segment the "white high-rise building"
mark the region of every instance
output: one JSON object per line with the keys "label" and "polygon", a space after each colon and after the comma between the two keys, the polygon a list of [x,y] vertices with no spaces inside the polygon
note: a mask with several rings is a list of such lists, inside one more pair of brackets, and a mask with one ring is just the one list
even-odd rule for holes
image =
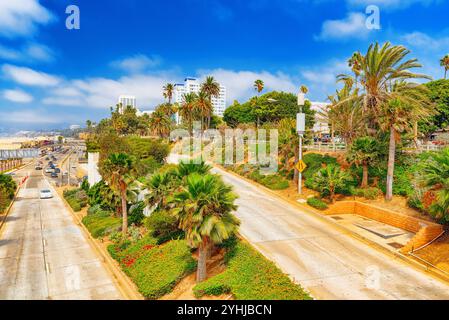
{"label": "white high-rise building", "polygon": [[[200,82],[195,78],[191,78],[189,77],[184,80],[184,83],[175,84],[174,97],[174,101],[179,104],[183,103],[184,95],[188,93],[199,93],[201,86]],[[220,94],[216,97],[212,97],[212,101],[213,111],[214,114],[222,117],[226,108],[226,87],[220,84]],[[176,120],[179,122],[179,119]]]}
{"label": "white high-rise building", "polygon": [[131,106],[137,109],[136,97],[135,96],[125,95],[120,95],[118,99],[118,104],[122,105],[121,106],[120,112],[122,113],[124,108],[128,107],[126,106]]}

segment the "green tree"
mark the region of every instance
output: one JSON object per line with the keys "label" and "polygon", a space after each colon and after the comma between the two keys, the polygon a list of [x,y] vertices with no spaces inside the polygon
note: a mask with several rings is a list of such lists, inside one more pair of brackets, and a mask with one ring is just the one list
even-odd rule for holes
{"label": "green tree", "polygon": [[254,123],[256,120],[255,114],[252,109],[253,108],[250,103],[240,104],[235,100],[232,105],[227,108],[226,109],[223,115],[223,119],[226,123],[228,125],[232,128],[236,128],[240,124],[245,123]]}
{"label": "green tree", "polygon": [[196,106],[197,94],[193,93],[186,93],[188,94],[184,94],[184,98],[182,103],[180,107],[179,113],[181,117],[183,122],[186,122],[190,133],[191,135],[193,131],[193,122],[195,118]]}
{"label": "green tree", "polygon": [[[218,98],[220,93],[220,86],[218,82],[212,76],[208,76],[205,80],[201,85],[201,87],[200,91],[204,92],[208,97],[209,99],[210,105],[212,105],[212,99],[213,97]],[[207,128],[211,127],[210,126],[210,120],[212,113],[212,109],[211,109],[207,117]]]}
{"label": "green tree", "polygon": [[175,194],[172,201],[175,207],[173,213],[179,218],[179,227],[185,232],[187,242],[191,247],[198,248],[199,254],[198,259],[197,282],[201,282],[206,279],[207,275],[206,265],[208,254],[208,250],[211,244],[218,244],[234,235],[237,231],[240,222],[231,212],[237,208],[234,202],[237,196],[232,192],[232,188],[224,184],[222,180],[217,176],[208,174],[203,176],[196,174],[191,174],[187,179],[185,187],[179,192]]}
{"label": "green tree", "polygon": [[349,180],[349,176],[348,173],[342,170],[337,166],[333,164],[329,164],[324,168],[320,169],[313,177],[313,181],[317,189],[321,190],[322,194],[328,193],[330,199],[332,203],[335,203],[336,197],[335,195],[336,189],[344,187]]}
{"label": "green tree", "polygon": [[127,236],[128,223],[127,208],[128,187],[133,180],[132,174],[134,169],[133,164],[134,166],[133,159],[129,155],[122,153],[113,153],[102,163],[100,163],[100,172],[111,188],[113,190],[120,195],[121,201],[122,227],[123,237]]}
{"label": "green tree", "polygon": [[172,124],[171,121],[170,117],[163,109],[159,108],[158,107],[151,115],[149,120],[149,124],[152,131],[155,134],[162,138],[166,138],[169,136]]}
{"label": "green tree", "polygon": [[264,87],[264,82],[261,80],[259,79],[254,82],[254,88],[257,92],[259,94],[263,91]]}
{"label": "green tree", "polygon": [[368,172],[369,166],[373,165],[377,161],[379,157],[378,144],[377,140],[372,137],[367,136],[356,139],[350,147],[347,156],[347,160],[351,163],[353,163],[358,166],[362,166],[363,170],[361,186],[362,188],[366,188],[368,185]]}
{"label": "green tree", "polygon": [[427,187],[436,192],[436,202],[431,205],[429,209],[430,213],[438,219],[448,222],[449,220],[449,147],[437,153],[432,153],[427,160],[424,161],[420,166],[420,179],[424,186]]}
{"label": "green tree", "polygon": [[164,98],[168,99],[168,104],[171,104],[171,102],[174,92],[174,85],[171,83],[167,83],[163,88],[163,94]]}
{"label": "green tree", "polygon": [[177,174],[174,170],[169,171],[157,172],[149,177],[144,184],[149,193],[145,196],[146,204],[151,207],[153,207],[157,210],[168,210],[168,199],[180,185],[180,180]]}
{"label": "green tree", "polygon": [[[201,120],[201,128],[202,130],[206,129],[204,124],[210,125],[210,119],[208,118],[212,113],[213,107],[210,99],[208,94],[204,91],[200,91],[198,94],[196,101],[196,108]],[[208,119],[209,123],[205,123],[204,119]]]}
{"label": "green tree", "polygon": [[[365,55],[358,53],[356,55],[358,64],[360,64],[360,81],[363,90],[359,96],[353,98],[361,100],[369,127],[370,132],[375,132],[378,126],[390,133],[390,139],[388,169],[387,175],[386,198],[387,202],[392,199],[394,166],[396,148],[395,144],[400,137],[398,127],[405,128],[403,119],[407,118],[407,123],[418,121],[418,115],[423,113],[424,109],[427,105],[421,103],[425,100],[422,94],[422,86],[406,83],[412,79],[424,78],[429,80],[429,76],[414,73],[410,70],[421,67],[416,58],[412,59],[406,60],[410,52],[403,45],[393,46],[388,42],[381,46],[377,43],[371,45]],[[408,113],[414,117],[407,117],[406,109],[405,105],[413,105],[414,110]],[[350,79],[352,76],[344,75],[340,75],[338,79]],[[389,116],[393,116],[400,124],[395,121],[387,121]],[[400,114],[401,120],[397,119]]]}
{"label": "green tree", "polygon": [[423,134],[428,138],[431,134],[440,129],[446,129],[449,125],[449,80],[445,80],[441,79],[441,80],[434,81],[426,83],[426,86],[429,90],[429,98],[434,105],[435,113],[425,121],[419,121],[419,132]]}
{"label": "green tree", "polygon": [[445,71],[444,75],[444,79],[448,78],[447,77],[447,72],[449,69],[449,54],[445,55],[440,61],[440,66],[442,66],[443,67]]}

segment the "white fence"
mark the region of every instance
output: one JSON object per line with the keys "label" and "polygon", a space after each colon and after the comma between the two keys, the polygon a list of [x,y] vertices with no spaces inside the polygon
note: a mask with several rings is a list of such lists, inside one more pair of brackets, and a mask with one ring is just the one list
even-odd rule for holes
{"label": "white fence", "polygon": [[[345,152],[347,148],[345,143],[316,143],[309,145],[304,145],[304,151],[330,152]],[[414,153],[418,153],[434,151],[439,151],[449,147],[449,146],[445,145],[436,145],[432,143],[428,143],[426,144],[421,144],[417,146],[411,146],[403,149],[405,152]]]}

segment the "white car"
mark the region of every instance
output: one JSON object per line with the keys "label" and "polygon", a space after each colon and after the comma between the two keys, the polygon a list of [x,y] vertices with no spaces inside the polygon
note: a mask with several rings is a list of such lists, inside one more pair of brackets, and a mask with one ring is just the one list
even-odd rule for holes
{"label": "white car", "polygon": [[50,168],[46,168],[45,171],[45,173],[53,173],[54,171],[54,169]]}
{"label": "white car", "polygon": [[40,190],[40,199],[48,199],[53,198],[53,194],[52,193],[49,189],[44,189]]}

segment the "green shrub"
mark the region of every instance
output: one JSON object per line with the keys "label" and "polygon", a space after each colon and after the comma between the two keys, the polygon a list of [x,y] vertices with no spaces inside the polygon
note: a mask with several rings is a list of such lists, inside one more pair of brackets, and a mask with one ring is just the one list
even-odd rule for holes
{"label": "green shrub", "polygon": [[140,201],[133,205],[129,208],[128,219],[128,224],[130,225],[134,224],[135,225],[141,225],[143,220],[145,216],[144,216],[143,212],[146,206],[144,202]]}
{"label": "green shrub", "polygon": [[158,210],[153,212],[150,216],[145,219],[145,225],[149,232],[152,237],[157,238],[160,243],[164,242],[171,239],[176,239],[183,236],[183,232],[178,228],[178,220],[172,215],[168,211]]}
{"label": "green shrub", "polygon": [[99,238],[107,235],[115,231],[120,230],[121,224],[121,218],[114,217],[111,212],[101,210],[99,212],[85,216],[82,220],[82,222],[86,227],[94,238]]}
{"label": "green shrub", "polygon": [[382,191],[379,189],[374,187],[371,187],[367,188],[357,188],[353,189],[353,194],[354,196],[363,197],[366,199],[373,200],[377,199],[378,197],[382,195]]}
{"label": "green shrub", "polygon": [[318,198],[314,197],[307,199],[307,204],[317,209],[321,210],[325,210],[329,207],[328,206],[325,202]]}
{"label": "green shrub", "polygon": [[195,286],[193,290],[196,297],[200,297],[206,295],[219,295],[225,293],[232,293],[237,300],[307,300],[312,298],[299,286],[293,283],[288,276],[280,271],[273,262],[269,261],[249,245],[242,242],[237,242],[233,247],[228,250],[225,256],[225,262],[227,266],[227,270]]}
{"label": "green shrub", "polygon": [[157,299],[170,292],[182,278],[191,273],[196,269],[196,262],[193,258],[190,249],[184,240],[174,240],[159,246],[155,244],[156,240],[149,237],[146,237],[122,251],[119,246],[115,245],[108,246],[108,250],[112,257],[118,261],[125,272],[134,282],[143,296],[149,299]]}
{"label": "green shrub", "polygon": [[71,197],[65,199],[67,200],[67,201],[70,206],[73,210],[73,211],[78,212],[82,210],[81,203],[76,200],[75,198]]}
{"label": "green shrub", "polygon": [[317,154],[313,153],[308,153],[303,156],[303,160],[307,166],[306,170],[303,172],[303,176],[305,179],[312,178],[316,172],[320,170],[323,166],[324,165],[328,165],[330,164],[337,165],[337,159],[326,155]]}
{"label": "green shrub", "polygon": [[76,189],[72,189],[64,190],[63,195],[65,199],[66,199],[68,203],[75,212],[79,211],[86,206],[87,206],[88,198],[86,193],[83,189],[77,188]]}
{"label": "green shrub", "polygon": [[281,176],[274,174],[272,175],[268,175],[263,177],[260,181],[260,183],[269,188],[273,190],[283,190],[288,188],[290,183]]}

